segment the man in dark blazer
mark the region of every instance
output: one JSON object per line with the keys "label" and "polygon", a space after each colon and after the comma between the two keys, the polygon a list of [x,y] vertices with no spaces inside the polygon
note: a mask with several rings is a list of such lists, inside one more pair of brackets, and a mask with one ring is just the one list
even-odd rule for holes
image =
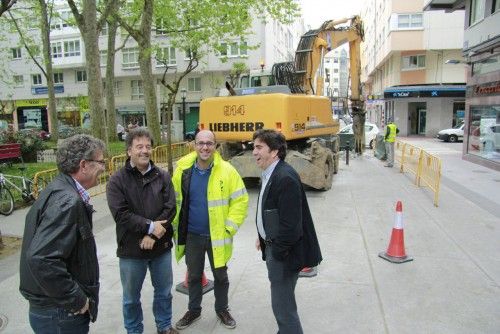
{"label": "man in dark blazer", "polygon": [[319,264],[322,259],[318,241],[305,194],[298,174],[289,164],[284,161],[286,154],[286,141],[284,135],[274,130],[262,129],[255,132],[253,136],[254,144],[253,154],[256,160],[256,164],[263,170],[262,179],[262,185],[258,201],[256,219],[258,234],[256,248],[262,251],[262,257],[266,262],[271,288],[271,294],[272,308],[279,328],[278,333],[287,334],[303,333],[297,310],[294,291],[300,270],[305,267],[313,267]]}

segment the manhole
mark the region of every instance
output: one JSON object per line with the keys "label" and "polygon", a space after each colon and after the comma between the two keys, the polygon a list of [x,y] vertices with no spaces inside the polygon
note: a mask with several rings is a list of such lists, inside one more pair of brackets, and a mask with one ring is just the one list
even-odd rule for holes
{"label": "manhole", "polygon": [[0,331],[2,331],[6,326],[8,322],[8,320],[6,316],[2,314],[0,314]]}

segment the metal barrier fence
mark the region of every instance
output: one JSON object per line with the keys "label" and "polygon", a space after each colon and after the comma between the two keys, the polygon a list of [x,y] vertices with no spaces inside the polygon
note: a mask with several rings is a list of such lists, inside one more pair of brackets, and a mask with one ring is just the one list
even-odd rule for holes
{"label": "metal barrier fence", "polygon": [[[88,190],[91,196],[95,196],[104,193],[106,190],[106,185],[111,175],[124,166],[127,159],[128,158],[126,154],[119,154],[121,155],[114,156],[110,159],[106,159],[106,171],[100,175],[98,182],[96,186]],[[34,193],[36,199],[38,196],[39,189],[42,189],[56,177],[59,172],[57,169],[51,169],[49,170],[41,171],[36,173],[33,178]],[[152,159],[155,163],[155,164],[161,168],[165,168],[167,165],[167,145],[161,145],[152,150]],[[193,151],[193,146],[187,142],[172,144],[172,158],[177,159],[190,152]]]}
{"label": "metal barrier fence", "polygon": [[437,208],[438,204],[440,186],[441,172],[441,160],[437,157],[427,152],[421,148],[396,139],[395,148],[396,161],[400,163],[400,172],[409,172],[415,175],[415,184],[418,186],[428,186],[434,193],[434,204]]}

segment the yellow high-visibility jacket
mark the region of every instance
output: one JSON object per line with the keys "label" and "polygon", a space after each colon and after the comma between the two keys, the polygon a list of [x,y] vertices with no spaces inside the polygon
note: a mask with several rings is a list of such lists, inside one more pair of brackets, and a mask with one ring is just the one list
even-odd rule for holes
{"label": "yellow high-visibility jacket", "polygon": [[387,124],[386,129],[385,142],[391,142],[389,143],[395,142],[396,135],[399,131],[397,127],[394,123],[390,122],[392,123]]}
{"label": "yellow high-visibility jacket", "polygon": [[[208,183],[207,194],[209,226],[215,268],[224,267],[232,256],[233,244],[233,237],[246,218],[248,205],[248,194],[241,177],[231,164],[223,160],[219,153],[215,151],[213,163]],[[197,152],[192,152],[179,160],[172,179],[176,195],[177,212],[173,222],[176,259],[179,263],[184,254],[187,235],[189,204],[188,196],[192,170],[197,157]]]}

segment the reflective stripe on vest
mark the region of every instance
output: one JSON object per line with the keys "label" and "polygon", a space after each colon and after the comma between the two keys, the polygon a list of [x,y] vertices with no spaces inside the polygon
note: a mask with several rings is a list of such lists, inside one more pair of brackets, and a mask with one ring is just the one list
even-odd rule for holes
{"label": "reflective stripe on vest", "polygon": [[211,241],[212,247],[222,247],[229,244],[232,244],[233,240],[232,236],[231,238],[227,238],[218,240],[213,240]]}
{"label": "reflective stripe on vest", "polygon": [[233,231],[238,231],[239,228],[237,224],[232,221],[228,219],[226,219],[225,222],[225,226],[227,227],[231,227],[235,230]]}
{"label": "reflective stripe on vest", "polygon": [[209,200],[208,202],[208,206],[209,208],[214,207],[221,206],[225,206],[229,204],[229,200],[225,199],[221,199],[219,200]]}

